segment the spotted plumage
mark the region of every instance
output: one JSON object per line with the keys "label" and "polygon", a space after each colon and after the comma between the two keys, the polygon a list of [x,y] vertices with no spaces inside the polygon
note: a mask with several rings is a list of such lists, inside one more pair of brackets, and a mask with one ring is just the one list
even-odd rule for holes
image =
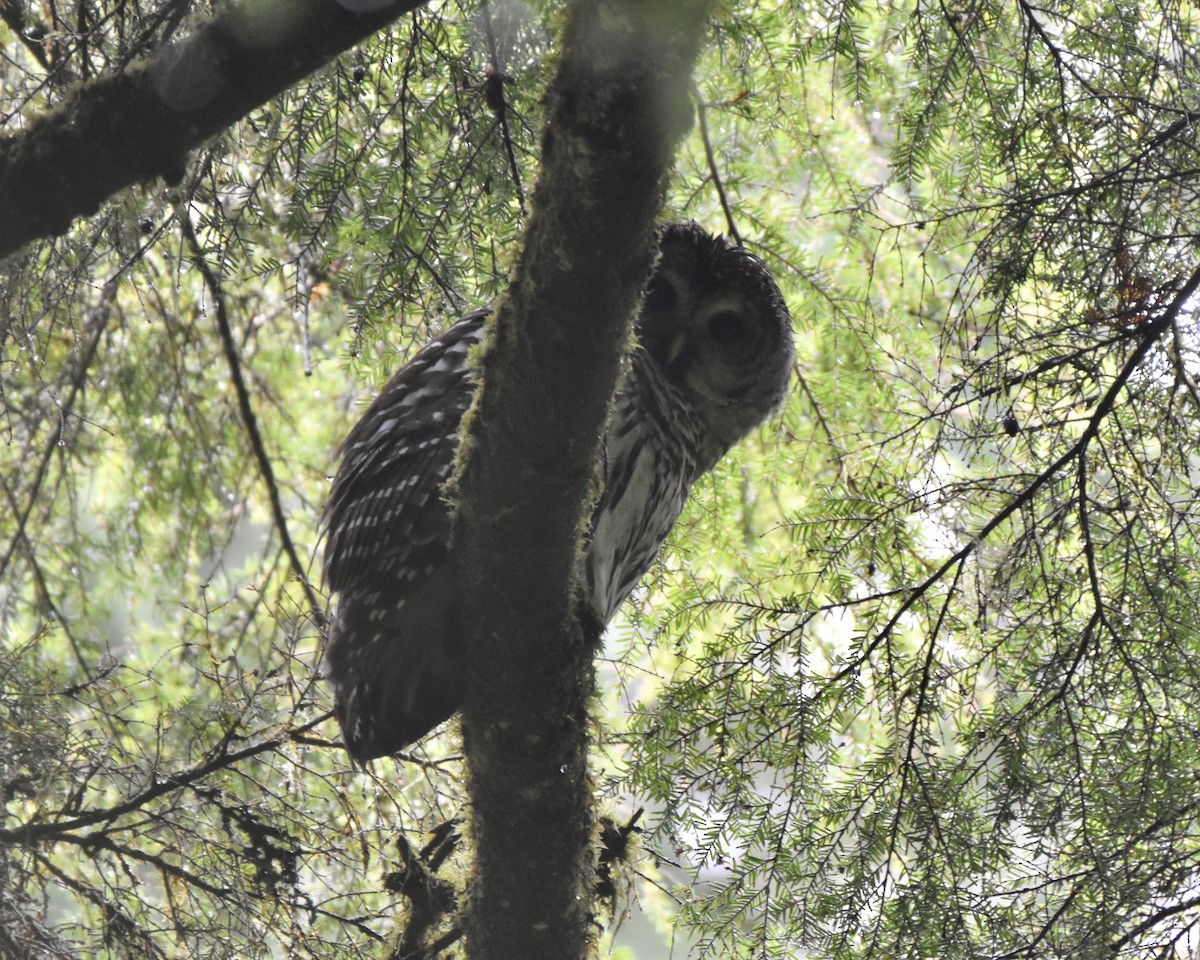
{"label": "spotted plumage", "polygon": [[[326,512],[325,577],[338,600],[325,660],[347,749],[359,761],[393,753],[416,740],[457,711],[461,696],[461,639],[457,626],[458,597],[470,585],[454,583],[449,556],[450,512],[440,492],[453,467],[461,418],[471,402],[474,382],[468,351],[482,339],[487,310],[471,313],[423,348],[386,386],[345,440]],[[690,222],[663,228],[660,261],[648,287],[637,326],[638,344],[617,390],[601,466],[604,489],[594,512],[581,572],[588,599],[601,623],[611,618],[652,563],[682,508],[692,484],[782,400],[793,356],[789,314],[777,287],[759,259]]]}

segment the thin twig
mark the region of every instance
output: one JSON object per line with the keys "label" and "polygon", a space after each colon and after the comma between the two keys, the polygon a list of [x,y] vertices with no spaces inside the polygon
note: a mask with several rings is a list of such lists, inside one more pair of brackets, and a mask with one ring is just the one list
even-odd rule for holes
{"label": "thin twig", "polygon": [[141,808],[159,797],[202,780],[217,771],[232,766],[240,761],[277,749],[285,743],[298,741],[302,735],[323,723],[332,716],[332,711],[328,711],[302,725],[235,752],[222,752],[203,763],[176,774],[160,774],[140,793],[109,808],[92,810],[73,818],[46,822],[29,822],[5,829],[0,829],[0,843],[30,844],[101,823],[108,823]]}
{"label": "thin twig", "polygon": [[136,955],[147,957],[158,957],[166,960],[166,955],[149,934],[130,918],[109,896],[66,873],[48,857],[36,856],[36,862],[56,878],[62,886],[74,892],[97,908],[105,919],[105,931],[110,940],[113,934],[129,943],[136,940],[140,947]]}
{"label": "thin twig", "polygon": [[812,408],[818,424],[825,435],[830,445],[841,453],[844,452],[841,446],[836,439],[807,380],[803,374],[803,371],[797,368],[796,375],[802,389]]}
{"label": "thin twig", "polygon": [[[79,667],[86,675],[89,668],[82,646],[72,630],[69,622],[56,604],[37,557],[36,551],[23,527],[17,531],[15,543],[20,543],[33,577],[34,585],[40,601],[47,609],[63,630],[67,637]],[[0,477],[0,490],[12,515],[17,515],[20,511],[12,490],[4,480]]]}
{"label": "thin twig", "polygon": [[232,887],[221,886],[208,880],[194,872],[168,861],[161,856],[147,851],[120,845],[105,833],[97,831],[83,836],[67,833],[58,834],[55,838],[57,842],[64,842],[74,845],[91,854],[95,851],[107,851],[119,857],[133,859],[153,866],[166,876],[183,882],[218,897],[228,897],[236,893]]}
{"label": "thin twig", "polygon": [[25,18],[25,12],[18,0],[0,0],[0,20],[7,24],[11,31],[26,48],[46,73],[50,74],[54,69],[54,65],[47,56],[40,39],[31,32]]}
{"label": "thin twig", "polygon": [[99,303],[90,310],[84,324],[84,330],[91,329],[91,334],[85,346],[66,398],[58,407],[59,428],[47,438],[46,445],[28,493],[27,504],[17,519],[16,531],[0,561],[0,583],[4,580],[10,560],[19,543],[25,539],[28,519],[38,499],[41,486],[46,477],[50,462],[58,448],[65,443],[66,428],[75,402],[84,384],[88,370],[96,355],[100,341],[106,329],[109,307],[116,294],[117,286],[117,275],[107,281],[102,290]]}
{"label": "thin twig", "polygon": [[742,246],[743,242],[736,226],[721,176],[717,167],[706,120],[706,105],[700,94],[699,86],[694,86],[693,94],[697,107],[698,122],[711,178],[718,195],[726,220],[729,235],[738,246]]}
{"label": "thin twig", "polygon": [[975,552],[985,539],[1019,509],[1032,501],[1033,497],[1068,464],[1081,455],[1095,438],[1102,423],[1112,411],[1119,396],[1148,353],[1168,328],[1172,326],[1184,306],[1200,288],[1200,265],[1191,275],[1159,317],[1144,324],[1141,342],[1131,354],[1097,405],[1075,443],[1002,508],[961,548],[944,561],[932,574],[916,587],[860,653],[832,678],[833,683],[839,682],[857,671],[862,665],[888,638],[907,611],[954,567]]}
{"label": "thin twig", "polygon": [[183,235],[193,254],[193,260],[205,283],[214,302],[216,320],[235,391],[239,409],[263,482],[267,489],[275,525],[295,576],[301,584],[317,625],[323,628],[326,619],[319,599],[306,574],[288,529],[273,468],[265,447],[242,372],[241,363],[230,325],[224,297],[218,279],[206,259],[192,225],[188,210],[180,209],[179,220]]}
{"label": "thin twig", "polygon": [[526,202],[508,121],[509,108],[504,91],[508,78],[503,72],[498,56],[491,15],[491,3],[485,3],[482,10],[485,33],[488,44],[490,73],[485,81],[495,101],[488,104],[493,108],[497,116],[519,203],[519,216],[524,217],[526,210]]}

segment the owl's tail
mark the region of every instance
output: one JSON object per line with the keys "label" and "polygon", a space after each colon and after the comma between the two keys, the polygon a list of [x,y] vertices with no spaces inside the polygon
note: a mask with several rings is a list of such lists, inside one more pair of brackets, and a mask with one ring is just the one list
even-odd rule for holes
{"label": "owl's tail", "polygon": [[336,712],[347,751],[360,764],[395,753],[417,741],[454,714],[460,706],[462,691],[462,662],[456,630],[448,628],[453,617],[452,604],[430,603],[439,589],[436,576],[421,588],[421,602],[389,607],[367,589],[342,592],[330,630],[323,671],[334,687]]}

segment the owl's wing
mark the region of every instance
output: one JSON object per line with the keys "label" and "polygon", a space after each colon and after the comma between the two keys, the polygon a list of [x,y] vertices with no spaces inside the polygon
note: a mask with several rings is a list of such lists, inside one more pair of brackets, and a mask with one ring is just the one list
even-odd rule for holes
{"label": "owl's wing", "polygon": [[327,532],[324,561],[325,581],[334,592],[382,582],[407,586],[420,579],[445,556],[450,524],[450,512],[440,500],[442,486],[452,471],[458,445],[458,427],[474,393],[474,376],[467,359],[469,350],[481,341],[487,309],[470,314],[422,348],[408,364],[398,371],[352,430],[340,448],[342,463],[333,483],[323,522]]}

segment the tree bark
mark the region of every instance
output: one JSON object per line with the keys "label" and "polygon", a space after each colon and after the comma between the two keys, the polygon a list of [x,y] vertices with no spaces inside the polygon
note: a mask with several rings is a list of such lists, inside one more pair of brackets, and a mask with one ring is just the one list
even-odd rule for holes
{"label": "tree bark", "polygon": [[595,495],[594,466],[636,306],[655,257],[654,222],[678,140],[691,124],[690,74],[701,43],[708,0],[580,0],[569,11],[557,73],[547,93],[541,168],[522,254],[489,331],[481,383],[460,453],[455,541],[462,582],[473,585],[463,611],[468,648],[463,730],[473,808],[470,828],[477,863],[464,919],[472,960],[524,957],[583,958],[592,936],[593,822],[587,766],[589,735],[587,702],[593,688],[593,658],[600,631],[580,607],[576,579],[580,542]]}
{"label": "tree bark", "polygon": [[32,123],[27,130],[0,140],[0,258],[34,240],[64,233],[76,217],[95,213],[103,201],[123,188],[161,176],[170,185],[183,179],[188,152],[399,16],[423,4],[424,0],[392,0],[381,5],[354,0],[248,0],[229,6],[180,42],[162,47],[141,63],[81,85],[65,102]]}

